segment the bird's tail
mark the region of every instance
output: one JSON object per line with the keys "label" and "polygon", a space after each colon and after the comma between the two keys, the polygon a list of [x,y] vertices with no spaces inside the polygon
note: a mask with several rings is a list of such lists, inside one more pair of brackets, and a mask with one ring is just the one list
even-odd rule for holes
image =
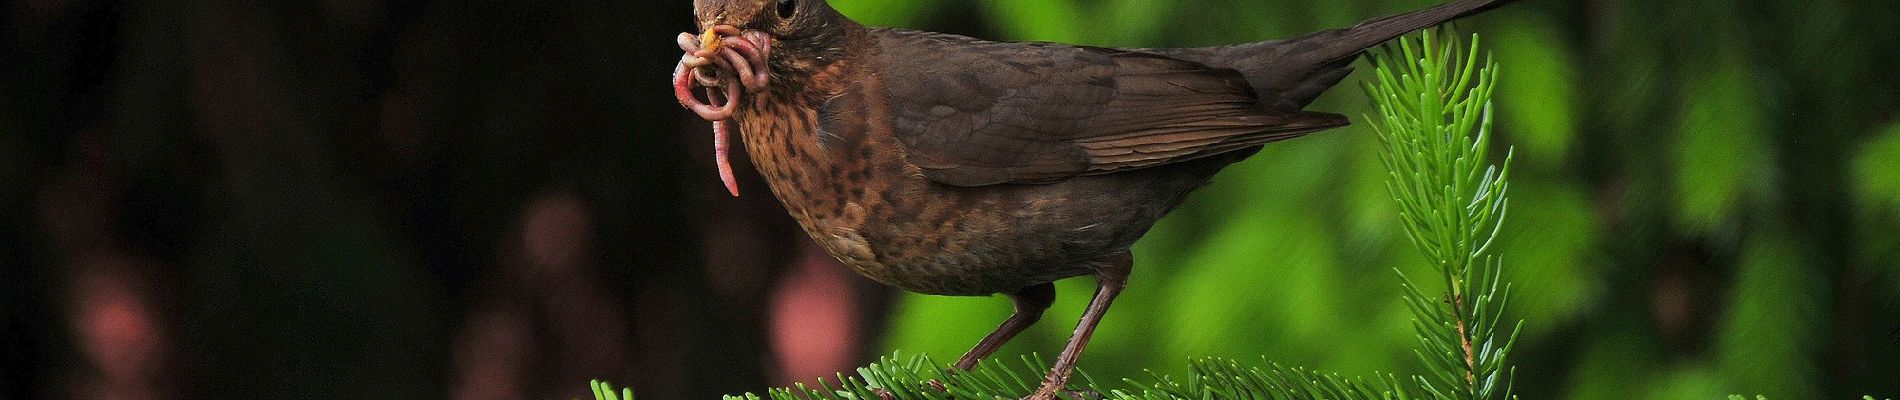
{"label": "bird's tail", "polygon": [[1367,20],[1350,27],[1319,31],[1284,39],[1229,46],[1187,49],[1151,49],[1143,50],[1240,71],[1255,88],[1264,103],[1273,106],[1303,108],[1351,72],[1351,63],[1367,49],[1408,33],[1495,8],[1516,0],[1459,0],[1420,10]]}
{"label": "bird's tail", "polygon": [[1515,0],[1460,0],[1420,10],[1363,21],[1351,27],[1311,33],[1288,39],[1286,44],[1296,46],[1306,43],[1319,44],[1318,48],[1304,55],[1316,61],[1325,61],[1329,59],[1352,58],[1365,49],[1378,45],[1404,34],[1444,23],[1459,18],[1476,14],[1502,5]]}

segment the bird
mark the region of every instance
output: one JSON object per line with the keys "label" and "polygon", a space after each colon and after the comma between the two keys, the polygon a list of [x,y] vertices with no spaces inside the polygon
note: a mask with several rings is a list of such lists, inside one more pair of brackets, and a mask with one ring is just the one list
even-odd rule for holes
{"label": "bird", "polygon": [[904,290],[935,295],[1009,297],[1015,311],[952,365],[967,371],[1040,318],[1056,297],[1053,281],[1091,275],[1099,284],[1069,339],[1031,399],[1051,399],[1065,392],[1076,364],[1101,318],[1126,285],[1134,262],[1129,248],[1166,214],[1226,166],[1255,154],[1263,145],[1349,124],[1346,116],[1303,109],[1345,78],[1364,51],[1404,34],[1496,8],[1513,0],[1457,0],[1414,11],[1277,40],[1196,48],[1112,48],[1041,42],[1000,42],[950,34],[858,24],[822,0],[694,0],[696,30],[675,37],[683,54],[673,73],[673,91],[683,107],[713,123],[715,164],[728,192],[739,194],[728,159],[733,128],[768,188],[800,227],[831,255],[862,276]]}

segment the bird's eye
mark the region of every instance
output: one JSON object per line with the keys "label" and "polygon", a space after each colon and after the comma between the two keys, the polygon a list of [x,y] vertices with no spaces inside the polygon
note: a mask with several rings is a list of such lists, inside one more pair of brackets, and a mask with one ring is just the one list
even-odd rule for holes
{"label": "bird's eye", "polygon": [[797,7],[797,0],[777,0],[777,16],[783,19],[788,19],[794,16]]}

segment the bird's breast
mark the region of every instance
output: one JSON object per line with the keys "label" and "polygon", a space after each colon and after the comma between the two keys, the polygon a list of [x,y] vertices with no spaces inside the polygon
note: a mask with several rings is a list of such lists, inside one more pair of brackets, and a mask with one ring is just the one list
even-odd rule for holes
{"label": "bird's breast", "polygon": [[[901,142],[892,133],[895,124],[877,90],[875,75],[839,94],[811,100],[768,98],[749,101],[738,116],[746,152],[788,212],[819,245],[861,275],[909,291],[949,295],[983,295],[1009,291],[1062,278],[1090,273],[1085,260],[1125,249],[1140,233],[1101,229],[1112,226],[1147,226],[1157,214],[1136,210],[1130,203],[1113,201],[1127,194],[1091,194],[1095,188],[1076,192],[1076,185],[1096,181],[1088,178],[1070,184],[957,187],[930,181],[917,166],[911,163]],[[1146,220],[1139,223],[1100,223],[1105,220],[1135,217]]]}
{"label": "bird's breast", "polygon": [[902,187],[901,160],[893,160],[865,138],[866,125],[862,110],[852,105],[853,115],[845,116],[845,100],[833,98],[817,104],[803,104],[785,99],[770,99],[751,102],[739,118],[745,150],[772,192],[804,230],[832,255],[862,274],[896,286],[901,284],[883,280],[889,255],[873,242],[868,227],[877,224],[888,224],[893,216],[892,205],[885,194]]}

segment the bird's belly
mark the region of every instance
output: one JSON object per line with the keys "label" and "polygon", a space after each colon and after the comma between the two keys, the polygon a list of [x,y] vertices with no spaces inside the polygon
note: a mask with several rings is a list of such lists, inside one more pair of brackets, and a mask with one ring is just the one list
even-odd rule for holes
{"label": "bird's belly", "polygon": [[1065,213],[1051,208],[1060,204],[1036,205],[1003,196],[959,193],[970,189],[944,186],[919,179],[900,182],[837,201],[835,210],[817,209],[829,202],[786,202],[787,208],[803,227],[828,252],[861,275],[891,286],[922,293],[945,295],[981,295],[1018,290],[1025,287],[1092,272],[1090,261],[1129,243],[1115,243],[1100,232],[1089,232],[1089,223],[1079,222],[1067,232],[1054,232],[1049,216]]}
{"label": "bird's belly", "polygon": [[1088,185],[1116,177],[1089,177],[1051,185],[1002,185],[971,188],[935,184],[905,165],[882,166],[870,163],[823,174],[798,174],[792,170],[827,171],[828,166],[808,165],[796,168],[773,167],[766,164],[796,161],[773,158],[761,162],[774,191],[803,229],[831,254],[858,273],[882,283],[915,292],[944,295],[984,295],[1015,290],[1068,277],[1092,274],[1097,259],[1126,250],[1173,204],[1171,200],[1150,203],[1137,194],[1105,191],[1118,185],[1098,184],[1102,191]]}
{"label": "bird's belly", "polygon": [[[1011,226],[1012,216],[983,212],[969,212],[941,220],[917,217],[932,214],[930,205],[881,207],[884,211],[869,211],[880,207],[866,207],[860,203],[845,203],[847,217],[834,220],[818,218],[800,222],[811,235],[831,253],[860,274],[886,284],[915,292],[944,295],[984,295],[1015,290],[1068,277],[1092,273],[1090,261],[1101,256],[1112,243],[1087,244],[1070,242],[1073,238],[1051,237],[1026,237],[1019,226]],[[847,215],[865,210],[863,222],[858,224]]]}
{"label": "bird's belly", "polygon": [[888,285],[915,292],[945,295],[989,295],[1092,272],[1090,261],[1124,248],[1140,235],[1106,231],[1121,225],[1091,221],[1123,214],[1112,210],[1080,210],[1081,204],[1061,201],[1031,186],[953,187],[930,182],[899,156],[871,151],[838,151],[812,147],[795,150],[748,133],[744,140],[753,162],[792,217],[822,248],[858,273]]}

